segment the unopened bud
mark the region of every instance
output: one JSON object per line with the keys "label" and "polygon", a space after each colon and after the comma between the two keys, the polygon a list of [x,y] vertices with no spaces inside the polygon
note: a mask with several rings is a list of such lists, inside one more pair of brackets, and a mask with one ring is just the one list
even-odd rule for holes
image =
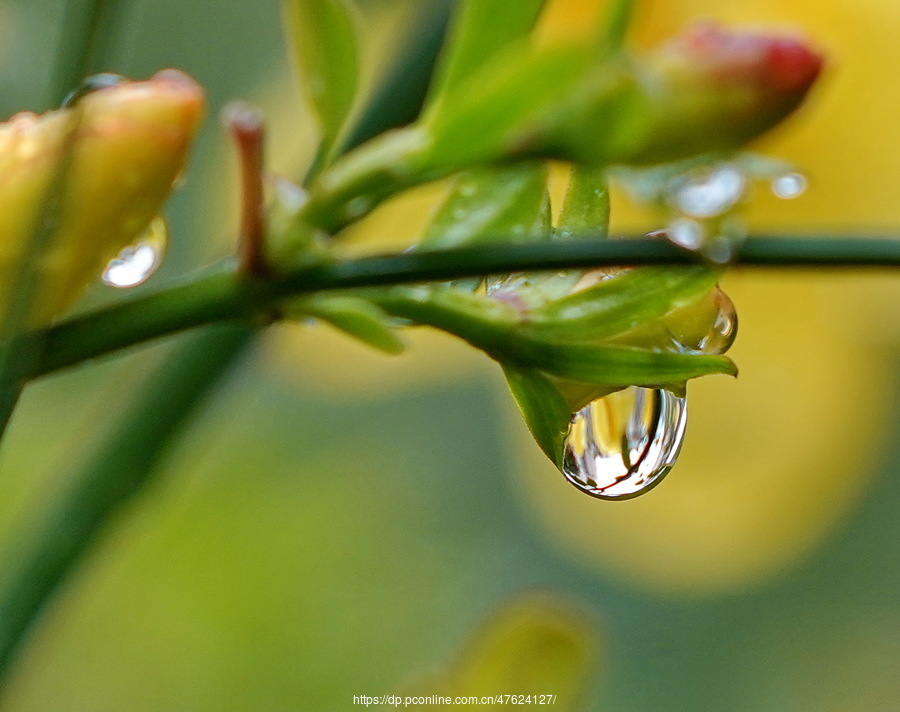
{"label": "unopened bud", "polygon": [[776,126],[800,105],[823,68],[822,56],[798,38],[754,32],[732,31],[702,22],[650,53],[620,65],[615,70],[586,83],[551,129],[547,139],[565,158],[592,163],[648,164],[676,160],[708,152],[734,150]]}
{"label": "unopened bud", "polygon": [[6,309],[15,271],[21,267],[42,212],[51,204],[50,191],[59,190],[56,226],[47,246],[37,257],[32,305],[26,321],[32,325],[45,322],[68,306],[86,283],[100,274],[104,265],[145,229],[160,209],[185,164],[188,148],[202,113],[203,92],[199,85],[181,72],[166,70],[143,82],[129,82],[103,87],[77,99],[77,106],[39,115],[19,114],[0,126],[0,279],[8,287],[0,292],[0,315]]}

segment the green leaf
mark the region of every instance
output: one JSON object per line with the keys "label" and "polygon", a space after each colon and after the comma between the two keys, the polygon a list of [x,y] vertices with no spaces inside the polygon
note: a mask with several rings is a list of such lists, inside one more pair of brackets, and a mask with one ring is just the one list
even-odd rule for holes
{"label": "green leaf", "polygon": [[330,154],[339,138],[342,129],[353,105],[357,90],[359,70],[359,49],[354,8],[348,0],[283,0],[283,17],[289,45],[300,73],[302,89],[320,124],[322,132],[321,157]]}
{"label": "green leaf", "polygon": [[612,388],[626,387],[632,385],[657,386],[712,374],[736,375],[737,371],[734,363],[724,356],[684,354],[675,352],[655,351],[627,347],[534,340],[523,343],[510,343],[504,353],[492,354],[494,358],[520,367],[540,369],[558,378]]}
{"label": "green leaf", "polygon": [[362,100],[358,115],[354,115],[339,148],[341,153],[347,151],[384,131],[411,123],[420,115],[439,54],[443,46],[455,0],[430,0],[426,2],[404,3],[403,26],[392,32],[389,54],[383,67],[377,70],[370,89]]}
{"label": "green leaf", "polygon": [[563,102],[581,77],[590,59],[590,52],[583,46],[560,46],[539,50],[525,45],[517,52],[504,55],[503,62],[494,62],[471,76],[461,89],[453,102],[441,105],[439,111],[433,106],[425,113],[420,125],[432,141],[425,164],[433,172],[443,172],[475,164],[493,162],[513,156],[528,156],[534,149],[533,142],[540,137],[540,122],[549,111]]}
{"label": "green leaf", "polygon": [[612,0],[602,30],[600,47],[607,52],[613,52],[619,50],[622,46],[636,10],[637,0]]}
{"label": "green leaf", "polygon": [[508,166],[470,170],[459,175],[454,182],[451,191],[430,222],[420,243],[424,248],[446,248],[481,242],[515,242],[548,235],[549,198],[546,187],[548,171],[543,164],[524,163]]}
{"label": "green leaf", "polygon": [[314,317],[326,322],[338,329],[370,346],[392,355],[401,353],[405,348],[403,343],[392,326],[389,316],[379,307],[364,299],[341,295],[316,295],[311,297],[292,301],[286,311],[291,318],[299,318]]}
{"label": "green leaf", "polygon": [[452,27],[451,35],[446,44],[427,100],[427,104],[448,103],[456,98],[455,94],[465,82],[498,55],[526,36],[531,30],[546,0],[461,0]]}
{"label": "green leaf", "polygon": [[520,369],[504,364],[503,369],[510,391],[520,410],[530,431],[538,444],[549,459],[555,463],[559,458],[572,412],[564,396],[552,381],[541,371]]}
{"label": "green leaf", "polygon": [[552,301],[534,311],[526,329],[542,338],[558,338],[583,341],[609,338],[656,319],[675,309],[691,304],[713,289],[719,276],[719,271],[705,266],[691,266],[680,268],[651,267],[637,268],[608,279],[563,298]]}
{"label": "green leaf", "polygon": [[572,166],[570,178],[555,236],[562,238],[584,235],[596,238],[607,236],[610,211],[610,202],[605,169],[591,166]]}

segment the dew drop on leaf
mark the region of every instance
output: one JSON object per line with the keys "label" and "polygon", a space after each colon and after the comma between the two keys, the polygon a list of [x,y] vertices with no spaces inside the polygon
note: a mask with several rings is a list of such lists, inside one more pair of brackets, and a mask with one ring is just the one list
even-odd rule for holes
{"label": "dew drop on leaf", "polygon": [[111,260],[103,271],[102,278],[105,284],[119,288],[127,288],[136,286],[144,282],[156,271],[162,260],[168,240],[168,231],[165,221],[160,217],[155,217],[134,243],[122,249],[115,259]]}
{"label": "dew drop on leaf", "polygon": [[581,491],[600,499],[616,500],[633,498],[649,490],[661,481],[675,463],[683,441],[687,418],[686,399],[664,389],[633,386],[595,400],[573,415],[564,444],[562,471],[566,478]]}
{"label": "dew drop on leaf", "polygon": [[699,350],[706,354],[723,354],[731,347],[737,334],[738,319],[736,310],[732,301],[724,291],[717,287],[713,293],[713,298],[717,307],[717,312],[708,332],[699,345]]}

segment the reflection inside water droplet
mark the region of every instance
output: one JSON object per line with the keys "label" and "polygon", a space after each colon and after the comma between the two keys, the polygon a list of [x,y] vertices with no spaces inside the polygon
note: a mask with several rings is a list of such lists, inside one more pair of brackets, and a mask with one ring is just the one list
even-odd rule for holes
{"label": "reflection inside water droplet", "polygon": [[795,172],[791,172],[780,175],[771,181],[771,188],[773,193],[778,197],[784,199],[792,199],[800,196],[806,191],[807,185],[807,179],[803,174]]}
{"label": "reflection inside water droplet", "polygon": [[673,206],[685,215],[696,218],[711,218],[722,214],[733,208],[743,196],[747,182],[744,173],[732,164],[721,164],[699,175],[689,175],[676,181],[670,191],[669,199]]}
{"label": "reflection inside water droplet", "polygon": [[108,285],[119,288],[134,287],[144,282],[155,272],[162,260],[168,239],[168,233],[165,221],[160,217],[155,217],[135,243],[122,249],[116,258],[109,262],[102,275],[103,282]]}
{"label": "reflection inside water droplet", "polygon": [[731,299],[721,288],[717,287],[713,293],[713,300],[716,306],[717,312],[709,331],[699,344],[699,350],[707,354],[723,354],[731,347],[737,335],[738,321],[736,309]]}
{"label": "reflection inside water droplet", "polygon": [[564,444],[562,470],[564,475],[571,483],[587,494],[609,500],[628,499],[644,493],[660,482],[675,463],[683,441],[687,418],[686,399],[667,390],[633,386],[597,399],[573,415]]}

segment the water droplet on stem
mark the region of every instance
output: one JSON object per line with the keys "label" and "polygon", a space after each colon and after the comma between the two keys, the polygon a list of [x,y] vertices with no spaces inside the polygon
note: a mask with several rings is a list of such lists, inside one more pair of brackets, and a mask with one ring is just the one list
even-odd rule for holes
{"label": "water droplet on stem", "polygon": [[564,444],[562,472],[569,481],[583,492],[602,499],[617,500],[633,498],[649,490],[661,481],[675,463],[683,441],[687,418],[686,400],[668,390],[633,386],[594,401],[573,415]]}
{"label": "water droplet on stem", "polygon": [[803,174],[795,172],[789,172],[776,177],[771,182],[771,189],[775,196],[782,199],[792,199],[800,196],[806,191],[807,185],[807,179]]}

